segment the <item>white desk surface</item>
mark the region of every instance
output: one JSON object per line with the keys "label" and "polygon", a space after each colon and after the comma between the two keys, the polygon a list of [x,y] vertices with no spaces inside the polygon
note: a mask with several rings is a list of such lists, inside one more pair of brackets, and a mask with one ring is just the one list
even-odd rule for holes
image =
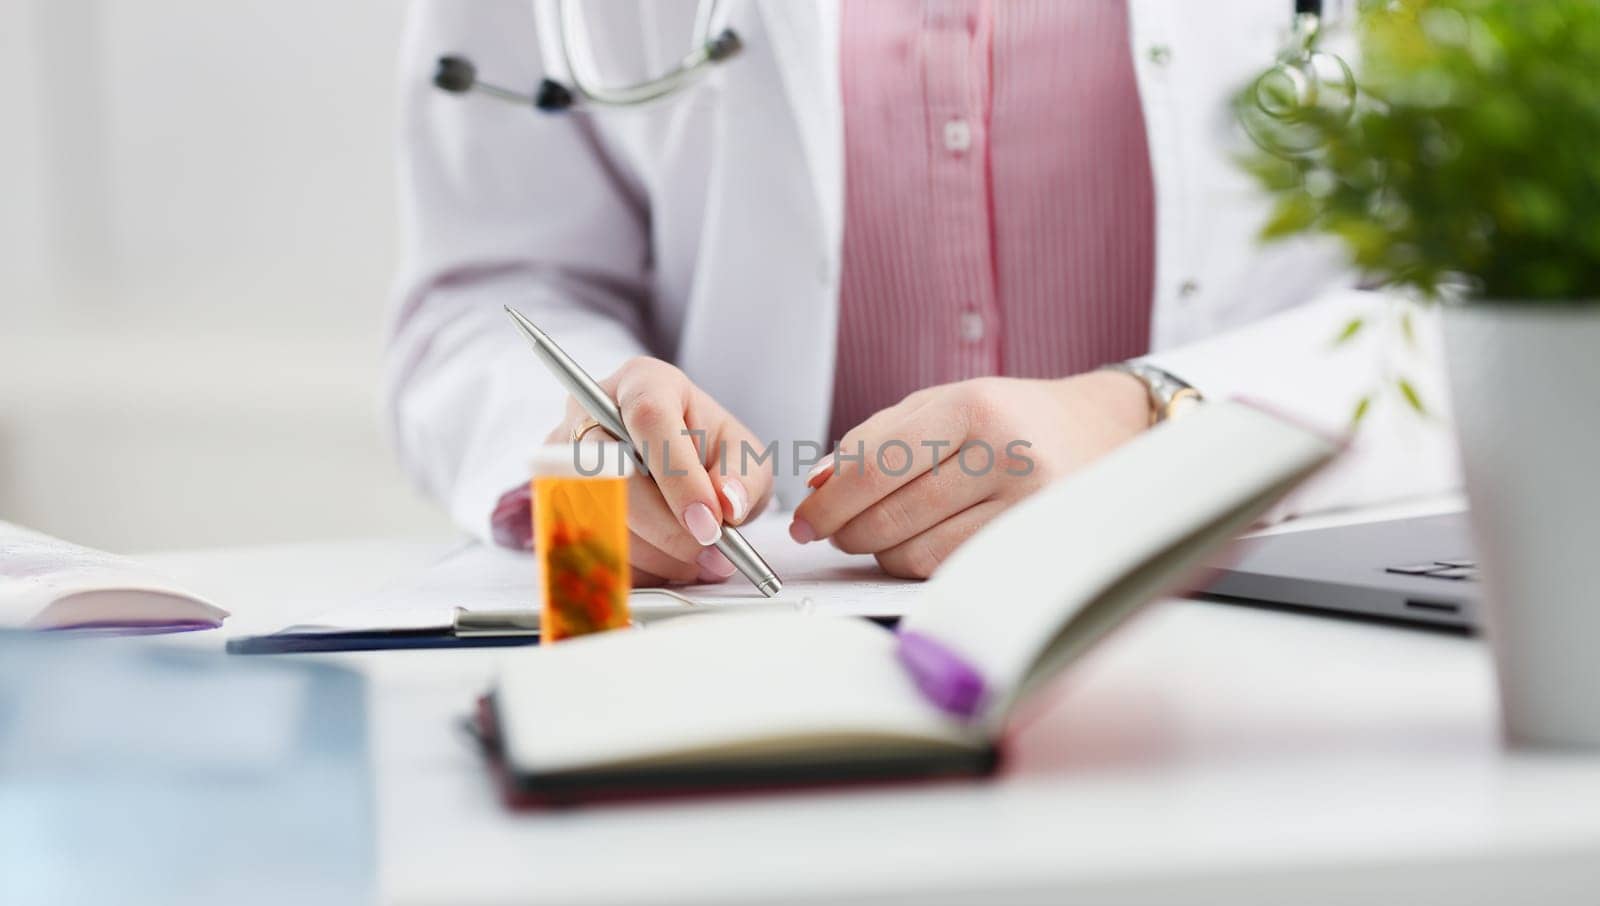
{"label": "white desk surface", "polygon": [[[475,751],[455,726],[507,653],[488,649],[329,655],[370,675],[382,898],[392,903],[991,903],[1467,904],[1600,903],[1600,757],[1504,752],[1498,743],[1490,661],[1481,641],[1456,635],[1216,603],[1174,601],[1158,604],[1074,669],[1009,737],[1009,761],[998,780],[511,814],[502,810]],[[148,558],[235,611],[226,630],[183,638],[182,644],[216,648],[227,635],[267,631],[336,606],[444,553],[446,545],[374,541],[171,554]]]}

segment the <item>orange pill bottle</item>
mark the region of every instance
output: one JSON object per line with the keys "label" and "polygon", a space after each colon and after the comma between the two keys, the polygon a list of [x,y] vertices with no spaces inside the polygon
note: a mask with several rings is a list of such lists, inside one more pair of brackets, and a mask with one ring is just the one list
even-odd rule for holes
{"label": "orange pill bottle", "polygon": [[629,626],[630,578],[627,517],[627,480],[633,466],[622,444],[613,442],[551,445],[541,449],[534,459],[532,486],[535,552],[540,573],[541,607],[541,644]]}

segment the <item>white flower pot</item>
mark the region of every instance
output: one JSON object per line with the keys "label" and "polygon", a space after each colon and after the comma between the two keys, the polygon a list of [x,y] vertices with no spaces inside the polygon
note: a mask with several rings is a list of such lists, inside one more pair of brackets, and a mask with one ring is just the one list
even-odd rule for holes
{"label": "white flower pot", "polygon": [[1484,588],[1486,628],[1496,661],[1504,731],[1512,744],[1600,748],[1600,303],[1562,307],[1484,303],[1447,308],[1444,314],[1444,331],[1454,411]]}

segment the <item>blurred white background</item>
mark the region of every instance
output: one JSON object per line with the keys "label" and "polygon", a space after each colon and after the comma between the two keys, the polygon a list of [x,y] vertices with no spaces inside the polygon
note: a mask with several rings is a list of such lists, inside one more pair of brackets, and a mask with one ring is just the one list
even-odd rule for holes
{"label": "blurred white background", "polygon": [[380,372],[384,306],[398,240],[394,198],[395,61],[405,5],[395,0],[147,0],[0,0],[0,368],[0,518],[117,551],[373,535],[436,535],[449,531],[443,517],[417,496],[392,459],[381,424]]}

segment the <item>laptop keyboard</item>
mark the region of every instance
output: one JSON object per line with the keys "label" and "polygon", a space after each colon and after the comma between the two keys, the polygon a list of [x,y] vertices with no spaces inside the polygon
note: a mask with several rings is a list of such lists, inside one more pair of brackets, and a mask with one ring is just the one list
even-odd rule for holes
{"label": "laptop keyboard", "polygon": [[1468,559],[1435,560],[1427,563],[1388,567],[1385,571],[1389,573],[1459,581],[1478,581],[1478,568],[1475,561]]}

